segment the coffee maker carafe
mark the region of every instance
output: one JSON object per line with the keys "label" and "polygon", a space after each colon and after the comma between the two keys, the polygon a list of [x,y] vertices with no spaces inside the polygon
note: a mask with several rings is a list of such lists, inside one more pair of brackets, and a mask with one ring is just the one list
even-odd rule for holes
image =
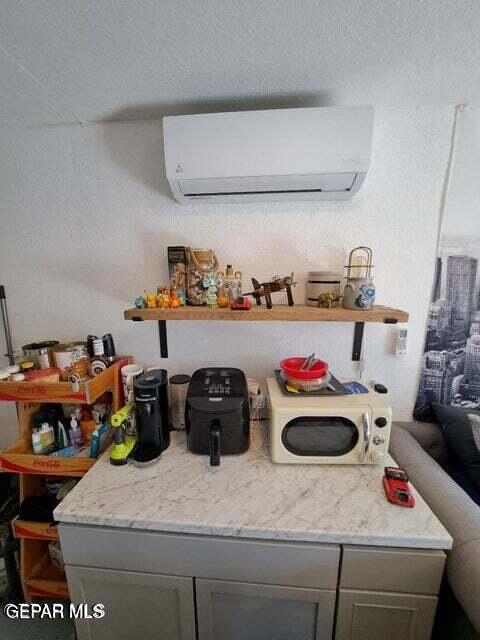
{"label": "coffee maker carafe", "polygon": [[167,371],[162,369],[149,370],[145,375],[135,379],[133,385],[136,410],[136,426],[138,434],[137,444],[132,454],[132,460],[138,464],[148,464],[157,460],[170,443],[168,398],[167,389]]}

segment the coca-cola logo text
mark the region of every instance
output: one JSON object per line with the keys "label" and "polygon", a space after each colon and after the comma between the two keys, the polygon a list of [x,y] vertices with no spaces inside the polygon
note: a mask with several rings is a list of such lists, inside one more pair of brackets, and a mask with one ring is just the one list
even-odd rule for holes
{"label": "coca-cola logo text", "polygon": [[36,467],[52,469],[54,468],[58,468],[60,464],[60,460],[48,460],[34,459],[33,462],[33,466]]}
{"label": "coca-cola logo text", "polygon": [[41,386],[32,386],[18,385],[16,392],[19,395],[43,396],[47,395],[47,389]]}

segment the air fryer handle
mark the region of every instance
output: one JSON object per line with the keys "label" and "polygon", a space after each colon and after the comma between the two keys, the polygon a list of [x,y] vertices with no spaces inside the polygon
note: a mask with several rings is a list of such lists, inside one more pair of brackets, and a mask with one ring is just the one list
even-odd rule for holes
{"label": "air fryer handle", "polygon": [[210,426],[209,436],[210,448],[210,466],[220,466],[221,441],[221,428],[219,420],[213,420]]}

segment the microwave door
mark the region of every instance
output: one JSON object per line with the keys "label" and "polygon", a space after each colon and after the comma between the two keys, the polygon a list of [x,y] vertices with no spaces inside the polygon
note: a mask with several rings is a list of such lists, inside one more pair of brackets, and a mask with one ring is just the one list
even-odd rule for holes
{"label": "microwave door", "polygon": [[358,416],[347,417],[346,415],[335,415],[332,411],[332,415],[310,416],[299,416],[288,421],[283,428],[281,436],[282,443],[287,452],[295,456],[340,459],[357,450],[361,439],[361,427],[358,423]]}

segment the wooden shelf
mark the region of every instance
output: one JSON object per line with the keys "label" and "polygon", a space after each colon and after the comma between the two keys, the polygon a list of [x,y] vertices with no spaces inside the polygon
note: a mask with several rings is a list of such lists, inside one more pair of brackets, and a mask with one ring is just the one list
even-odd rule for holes
{"label": "wooden shelf", "polygon": [[302,305],[293,306],[279,305],[269,309],[263,306],[254,306],[248,311],[234,311],[227,309],[188,306],[175,309],[164,309],[160,308],[148,309],[129,309],[124,312],[125,320],[150,321],[177,321],[181,320],[200,321],[270,321],[343,322],[368,322],[385,323],[408,322],[409,314],[405,311],[378,305],[368,310],[352,310],[341,308],[326,309]]}

